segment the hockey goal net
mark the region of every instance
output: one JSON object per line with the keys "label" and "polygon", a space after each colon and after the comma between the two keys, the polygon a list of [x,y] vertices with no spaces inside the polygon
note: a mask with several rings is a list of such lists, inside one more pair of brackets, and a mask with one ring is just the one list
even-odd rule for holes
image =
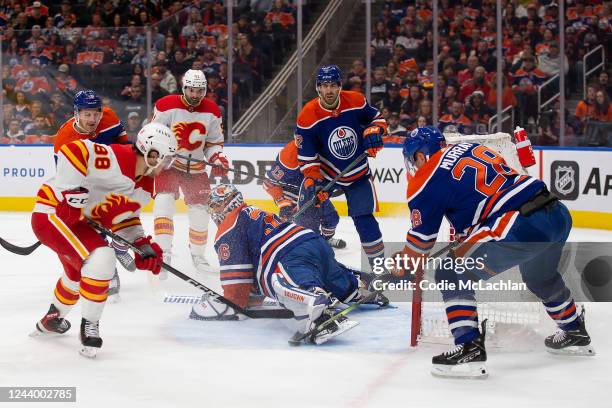
{"label": "hockey goal net", "polygon": [[[517,336],[507,336],[507,334],[520,332],[530,337],[536,334],[545,314],[543,307],[535,295],[527,294],[513,302],[505,302],[488,293],[486,299],[480,299],[477,292],[477,301],[479,320],[487,319],[487,323],[489,342],[494,346],[503,346],[504,342],[510,341]],[[416,346],[419,342],[434,343],[452,343],[452,338],[447,321],[444,304],[440,292],[431,290],[422,291],[418,285],[424,274],[430,282],[434,280],[434,270],[425,270],[416,276],[416,287],[413,294],[412,305],[411,346]],[[449,134],[444,135],[448,144],[455,144],[461,142],[478,143],[484,145],[500,154],[509,166],[523,174],[527,174],[526,170],[521,166],[512,137],[506,133],[500,133],[484,135],[471,135]],[[454,232],[450,224],[445,219],[441,227],[438,241],[445,242],[454,242]],[[518,266],[490,280],[501,278],[518,282],[522,282]]]}

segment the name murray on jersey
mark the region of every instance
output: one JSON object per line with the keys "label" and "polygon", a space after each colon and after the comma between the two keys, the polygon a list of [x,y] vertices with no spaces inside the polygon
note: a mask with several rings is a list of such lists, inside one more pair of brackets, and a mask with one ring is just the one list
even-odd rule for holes
{"label": "name murray on jersey", "polygon": [[456,163],[462,156],[462,155],[472,147],[472,143],[459,143],[451,148],[447,154],[444,157],[439,167],[446,170],[451,170]]}

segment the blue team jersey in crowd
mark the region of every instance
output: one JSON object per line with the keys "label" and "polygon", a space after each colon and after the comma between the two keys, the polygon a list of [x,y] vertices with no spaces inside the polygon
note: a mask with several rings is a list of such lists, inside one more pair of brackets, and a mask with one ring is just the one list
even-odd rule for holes
{"label": "blue team jersey in crowd", "polygon": [[[298,157],[302,173],[307,174],[307,170],[311,167],[320,165],[321,171],[324,177],[330,180],[334,178],[341,172],[358,156],[364,152],[363,130],[374,123],[386,129],[386,122],[377,109],[368,104],[365,98],[361,93],[349,91],[340,91],[340,100],[337,109],[333,110],[324,109],[320,104],[318,97],[308,102],[298,116],[295,138],[298,149]],[[337,182],[340,185],[349,185],[353,182],[369,176],[370,172],[367,157]]]}
{"label": "blue team jersey in crowd", "polygon": [[253,286],[267,296],[274,296],[271,281],[272,274],[279,273],[277,265],[284,255],[301,243],[307,240],[318,238],[318,234],[310,230],[289,222],[282,223],[276,215],[264,211],[252,206],[243,205],[228,214],[226,218],[219,226],[215,241],[215,247],[220,263],[220,278],[224,291],[224,296],[242,306],[246,306],[248,295]]}
{"label": "blue team jersey in crowd", "polygon": [[[500,239],[512,226],[518,214],[516,210],[545,186],[544,182],[529,176],[521,175],[507,165],[501,156],[485,146],[472,143],[459,143],[445,148],[432,155],[424,166],[409,180],[408,191],[408,205],[411,212],[412,227],[407,234],[407,246],[419,253],[427,253],[434,245],[444,215],[462,237],[469,236],[477,242]],[[481,223],[478,229],[471,228]]]}

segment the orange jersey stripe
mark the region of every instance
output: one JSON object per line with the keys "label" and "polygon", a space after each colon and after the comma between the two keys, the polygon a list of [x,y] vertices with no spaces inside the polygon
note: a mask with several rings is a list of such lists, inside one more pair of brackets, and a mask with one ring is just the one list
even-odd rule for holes
{"label": "orange jersey stripe", "polygon": [[80,141],[75,141],[64,145],[60,148],[60,152],[64,155],[73,166],[77,170],[86,177],[88,168],[89,153],[87,149],[84,144]]}

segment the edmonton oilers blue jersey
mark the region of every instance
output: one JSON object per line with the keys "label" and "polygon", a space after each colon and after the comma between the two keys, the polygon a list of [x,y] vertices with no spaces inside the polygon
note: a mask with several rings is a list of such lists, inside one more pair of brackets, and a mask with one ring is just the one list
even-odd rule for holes
{"label": "edmonton oilers blue jersey", "polygon": [[264,211],[252,206],[243,205],[230,212],[219,226],[215,241],[215,248],[220,264],[220,278],[224,291],[224,296],[235,303],[245,307],[251,288],[255,285],[264,295],[273,297],[274,293],[271,283],[272,274],[277,273],[277,264],[287,252],[306,240],[318,238],[317,234],[310,230],[289,222],[282,223],[276,215]]}
{"label": "edmonton oilers blue jersey", "polygon": [[419,253],[426,253],[433,247],[444,215],[460,235],[470,235],[470,239],[475,238],[479,241],[496,240],[502,238],[512,226],[518,214],[517,210],[524,203],[528,201],[540,190],[546,186],[543,182],[532,177],[519,174],[507,165],[502,157],[492,150],[482,145],[471,143],[460,143],[442,149],[431,156],[425,165],[408,181],[408,205],[411,212],[412,227],[407,234],[407,246]]}
{"label": "edmonton oilers blue jersey", "polygon": [[[378,125],[386,129],[386,122],[377,109],[368,104],[365,98],[361,93],[349,91],[340,91],[340,99],[338,107],[334,111],[325,109],[320,105],[318,97],[313,99],[306,104],[298,116],[295,135],[301,171],[306,175],[311,167],[320,167],[322,175],[329,180],[333,179],[341,172],[358,156],[364,152],[363,130],[371,125]],[[367,159],[364,159],[336,183],[340,185],[349,185],[353,182],[369,176],[370,172]]]}
{"label": "edmonton oilers blue jersey", "polygon": [[[271,169],[267,171],[265,176],[267,180],[264,183],[264,187],[277,201],[277,194],[292,202],[292,204],[296,204],[298,199],[300,187],[304,177],[300,170],[297,155],[297,146],[293,140],[284,146],[277,156],[274,164]],[[271,189],[277,189],[278,193],[272,192]]]}

